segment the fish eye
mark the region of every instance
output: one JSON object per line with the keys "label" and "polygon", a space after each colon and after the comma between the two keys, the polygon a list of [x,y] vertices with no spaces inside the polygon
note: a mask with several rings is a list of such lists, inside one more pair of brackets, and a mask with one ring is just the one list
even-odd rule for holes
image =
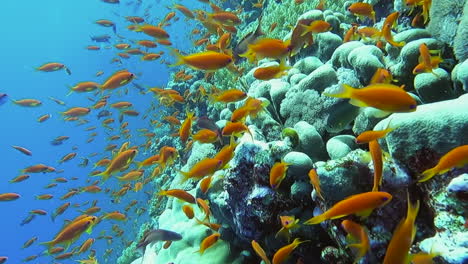
{"label": "fish eye", "polygon": [[388,199],[388,197],[383,197],[382,199],[383,201],[387,201]]}
{"label": "fish eye", "polygon": [[416,109],[417,105],[410,105],[410,107],[408,108],[412,109]]}

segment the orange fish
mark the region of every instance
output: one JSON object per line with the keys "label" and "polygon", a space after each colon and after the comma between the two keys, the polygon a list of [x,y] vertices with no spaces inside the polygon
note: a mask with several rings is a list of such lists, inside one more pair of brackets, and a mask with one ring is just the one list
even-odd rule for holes
{"label": "orange fish", "polygon": [[31,176],[24,174],[22,175],[20,175],[16,177],[9,181],[11,183],[16,183],[21,182],[26,180]]}
{"label": "orange fish", "polygon": [[254,240],[252,240],[251,243],[252,247],[258,256],[262,259],[265,264],[271,264],[271,262],[266,255],[266,254],[263,248]]}
{"label": "orange fish", "polygon": [[363,17],[367,17],[371,19],[375,25],[376,21],[375,12],[373,9],[372,5],[365,3],[357,2],[359,3],[354,3],[349,6],[347,10],[351,13],[357,16],[358,16],[362,21]]}
{"label": "orange fish", "polygon": [[71,75],[71,73],[70,69],[63,64],[59,63],[47,63],[35,69],[38,71],[49,72],[51,72],[56,71],[64,69],[68,75]]}
{"label": "orange fish", "polygon": [[176,66],[185,64],[194,69],[198,70],[215,71],[219,69],[223,68],[230,64],[233,60],[232,57],[226,54],[210,51],[203,52],[191,54],[186,56],[183,56],[175,50],[171,50],[176,57],[178,62],[169,66]]}
{"label": "orange fish", "polygon": [[189,205],[184,205],[182,208],[182,209],[184,213],[187,217],[187,218],[192,219],[194,217],[194,213],[193,208]]}
{"label": "orange fish", "polygon": [[51,216],[53,222],[54,220],[55,222],[55,218],[60,215],[64,213],[69,207],[71,204],[72,203],[68,202],[63,204],[57,208],[56,209]]}
{"label": "orange fish", "polygon": [[36,120],[40,123],[45,122],[47,120],[51,117],[51,114],[46,114],[41,116]]}
{"label": "orange fish", "polygon": [[234,136],[239,137],[243,135],[241,134],[245,132],[249,133],[253,141],[253,136],[248,128],[244,123],[240,122],[230,122],[228,121],[222,131],[222,135],[225,136]]}
{"label": "orange fish", "polygon": [[83,116],[89,114],[91,110],[90,108],[80,107],[73,107],[64,112],[61,112],[62,115],[69,117],[78,117]]}
{"label": "orange fish", "polygon": [[195,252],[200,252],[200,254],[203,254],[206,250],[212,246],[219,240],[220,235],[219,233],[215,233],[209,236],[204,239],[203,240],[200,245],[200,249],[197,251]]}
{"label": "orange fish", "polygon": [[401,220],[394,232],[387,249],[383,262],[383,264],[407,263],[409,256],[409,250],[413,242],[416,233],[416,229],[415,222],[419,209],[420,202],[418,201],[414,204],[412,204],[409,198],[409,192],[407,196],[408,201],[407,210],[407,214],[406,218]]}
{"label": "orange fish", "polygon": [[143,176],[144,170],[133,170],[135,171],[131,171],[124,175],[116,178],[120,181],[131,181],[138,180]]}
{"label": "orange fish", "polygon": [[293,216],[280,216],[280,217],[282,228],[276,233],[275,238],[279,235],[287,239],[287,240],[289,244],[290,238],[290,230],[299,227],[298,223],[299,221],[299,219],[295,219],[295,217]]}
{"label": "orange fish", "polygon": [[104,219],[108,219],[120,221],[126,221],[127,219],[126,215],[117,211],[113,211],[115,212],[108,213],[104,215],[101,219],[104,220]]}
{"label": "orange fish", "polygon": [[289,164],[283,161],[279,162],[276,162],[272,167],[270,171],[269,180],[270,178],[270,186],[274,189],[278,189],[281,183],[287,175],[287,171]]}
{"label": "orange fish", "polygon": [[226,166],[233,157],[234,155],[234,151],[237,146],[237,145],[234,140],[234,137],[231,137],[230,144],[225,146],[215,155],[214,159],[220,160],[221,162],[220,168],[225,168]]}
{"label": "orange fish", "polygon": [[356,89],[343,83],[343,90],[336,94],[322,93],[327,96],[342,98],[349,98],[351,104],[361,107],[373,107],[388,112],[412,112],[416,110],[417,104],[414,98],[413,98],[401,87],[390,84],[372,84],[360,89]]}
{"label": "orange fish", "polygon": [[127,84],[132,81],[135,77],[136,76],[132,73],[126,70],[120,70],[122,71],[118,71],[109,77],[100,87],[101,91],[115,89],[122,86]]}
{"label": "orange fish", "polygon": [[181,140],[184,144],[187,142],[189,136],[191,135],[192,123],[194,119],[194,112],[187,112],[187,116],[183,123],[182,124],[179,130],[179,136]]}
{"label": "orange fish", "polygon": [[196,203],[196,199],[189,193],[184,190],[178,189],[173,189],[169,190],[162,190],[157,194],[160,195],[167,196],[171,196],[177,198],[186,202],[194,204]]}
{"label": "orange fish", "polygon": [[43,164],[35,164],[37,165],[33,165],[21,170],[22,173],[38,173],[42,172],[44,173],[48,171],[49,169],[49,167]]}
{"label": "orange fish", "polygon": [[67,248],[83,234],[84,232],[91,233],[93,226],[98,222],[98,218],[94,216],[84,216],[78,220],[74,220],[69,224],[64,227],[55,237],[52,241],[41,243],[47,246],[49,250],[56,245],[60,244],[64,244]]}
{"label": "orange fish", "polygon": [[385,137],[388,133],[392,132],[395,128],[390,127],[390,123],[389,122],[387,128],[383,130],[369,131],[365,131],[356,137],[355,141],[357,144],[361,144],[368,143],[372,141],[380,139]]}
{"label": "orange fish", "polygon": [[214,102],[218,102],[227,103],[236,102],[242,100],[247,97],[247,96],[246,92],[236,89],[229,89],[231,90],[226,90],[219,93],[214,94],[210,95],[210,97]]}
{"label": "orange fish", "polygon": [[53,198],[53,195],[49,194],[43,194],[45,195],[40,195],[36,196],[36,199],[41,200],[49,200]]}
{"label": "orange fish", "polygon": [[279,264],[284,263],[289,256],[295,248],[301,244],[302,243],[307,242],[309,241],[302,241],[298,238],[296,238],[292,243],[285,246],[279,249],[274,255],[272,261],[273,264]]}
{"label": "orange fish", "polygon": [[238,56],[248,58],[249,62],[253,62],[256,60],[260,60],[264,58],[281,59],[285,57],[291,50],[290,46],[288,41],[284,42],[279,39],[275,39],[263,38],[265,39],[260,39],[253,43],[248,45],[248,50],[243,54],[241,54]]}
{"label": "orange fish", "polygon": [[321,193],[320,182],[319,177],[315,169],[311,169],[308,174],[311,185],[313,186],[317,194],[317,196],[323,200],[325,200],[324,199]]}
{"label": "orange fish", "polygon": [[374,171],[374,181],[372,191],[378,191],[379,186],[381,186],[383,178],[383,158],[382,151],[379,144],[377,140],[373,140],[369,142],[369,148],[373,163]]}
{"label": "orange fish", "polygon": [[310,25],[306,25],[300,24],[304,29],[304,30],[301,35],[302,36],[303,36],[309,33],[316,34],[326,32],[331,30],[332,29],[331,24],[328,23],[328,22],[321,20],[314,20]]}
{"label": "orange fish", "polygon": [[158,26],[155,26],[147,24],[146,25],[138,26],[135,28],[135,32],[142,32],[149,36],[153,37],[157,39],[167,39],[169,38],[169,34],[162,28]]}
{"label": "orange fish", "polygon": [[326,220],[331,219],[335,219],[343,217],[352,214],[356,214],[360,215],[365,216],[369,215],[375,208],[383,206],[392,200],[392,195],[388,193],[384,192],[367,192],[351,196],[339,202],[334,205],[328,210],[322,214],[314,217],[303,223],[309,225],[318,224]]}
{"label": "orange fish", "polygon": [[182,5],[178,4],[175,4],[173,7],[178,10],[182,13],[187,17],[192,19],[195,18],[194,14],[186,7]]}
{"label": "orange fish", "polygon": [[86,92],[90,92],[95,90],[99,88],[99,84],[95,82],[85,81],[87,82],[81,82],[77,84],[74,86],[70,87],[70,91],[68,95],[69,95],[74,92],[80,92],[78,93]]}
{"label": "orange fish", "polygon": [[15,149],[26,155],[31,156],[32,156],[32,152],[29,150],[23,147],[17,146],[11,146]]}
{"label": "orange fish", "polygon": [[42,104],[42,102],[38,100],[34,99],[23,99],[19,100],[13,100],[13,104],[14,103],[21,106],[30,107],[34,107],[41,106]]}
{"label": "orange fish", "polygon": [[395,47],[402,47],[407,43],[403,41],[399,42],[395,42],[393,38],[391,29],[392,25],[388,24],[384,24],[381,31],[381,34],[384,38],[387,43]]}
{"label": "orange fish", "polygon": [[12,201],[17,199],[21,197],[19,194],[15,193],[3,193],[1,194],[0,195],[0,202],[3,201]]}
{"label": "orange fish", "polygon": [[205,158],[197,163],[187,172],[179,171],[183,175],[182,182],[188,181],[186,180],[190,179],[194,179],[198,180],[206,176],[214,174],[215,171],[221,168],[222,162],[222,161],[217,159],[211,158]]}
{"label": "orange fish", "polygon": [[105,171],[98,174],[95,176],[102,176],[103,180],[104,181],[105,181],[113,174],[129,166],[135,157],[138,152],[138,151],[134,149],[130,149],[120,153],[115,157],[112,160],[108,166]]}
{"label": "orange fish", "polygon": [[358,253],[357,254],[354,263],[358,263],[360,259],[362,259],[370,249],[370,241],[367,232],[364,227],[350,220],[344,220],[341,224],[342,228],[348,233],[347,240],[351,242],[346,246],[348,247],[356,249]]}
{"label": "orange fish", "polygon": [[77,153],[76,152],[72,152],[72,153],[67,154],[61,158],[61,161],[60,159],[59,164],[66,162],[76,157]]}
{"label": "orange fish", "polygon": [[432,168],[425,170],[422,174],[418,182],[424,182],[430,179],[436,175],[442,174],[447,172],[453,168],[462,168],[468,164],[468,145],[464,145],[455,148],[451,150],[443,156],[440,159],[436,166]]}
{"label": "orange fish", "polygon": [[260,67],[255,70],[253,74],[254,77],[259,80],[265,80],[263,81],[280,78],[285,75],[287,74],[287,69],[288,71],[291,67],[285,65],[285,61],[286,60],[282,59],[279,65],[275,65],[264,67]]}
{"label": "orange fish", "polygon": [[200,130],[192,136],[193,140],[202,143],[212,143],[216,142],[219,138],[218,133],[214,131],[207,129],[202,129]]}
{"label": "orange fish", "polygon": [[370,84],[381,83],[391,83],[393,80],[392,74],[387,70],[379,67],[372,77],[370,81]]}
{"label": "orange fish", "polygon": [[200,181],[200,189],[202,193],[206,194],[208,190],[211,186],[212,179],[212,175],[209,176],[204,178]]}
{"label": "orange fish", "polygon": [[413,74],[417,74],[425,72],[430,72],[437,76],[438,76],[433,70],[437,68],[438,68],[439,63],[443,61],[439,54],[439,56],[431,56],[430,53],[429,49],[425,43],[422,43],[419,48],[420,55],[419,58],[420,63],[413,68]]}

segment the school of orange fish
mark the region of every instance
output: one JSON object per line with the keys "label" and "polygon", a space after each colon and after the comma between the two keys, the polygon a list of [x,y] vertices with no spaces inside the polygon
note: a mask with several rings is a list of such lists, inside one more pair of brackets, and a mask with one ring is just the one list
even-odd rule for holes
{"label": "school of orange fish", "polygon": [[[118,133],[109,137],[109,141],[124,140],[120,145],[109,143],[101,153],[87,155],[101,158],[93,165],[104,169],[90,171],[89,185],[73,189],[58,199],[64,201],[83,192],[92,193],[106,192],[113,199],[120,200],[131,190],[137,192],[167,170],[171,170],[180,153],[188,153],[194,141],[205,143],[223,142],[222,137],[230,138],[214,157],[201,160],[187,172],[181,171],[182,181],[199,181],[199,187],[203,193],[208,193],[212,178],[216,171],[227,168],[237,146],[236,138],[248,133],[254,138],[246,124],[247,117],[256,118],[266,107],[265,102],[251,97],[242,89],[223,90],[213,87],[201,87],[194,93],[155,87],[141,93],[152,94],[157,100],[150,110],[156,109],[157,105],[165,107],[166,116],[144,114],[144,119],[148,117],[154,130],[166,125],[172,132],[172,136],[179,139],[186,148],[178,150],[172,146],[161,146],[158,153],[143,160],[139,153],[158,144],[156,134],[145,128],[138,131],[148,140],[141,146],[131,144],[128,122],[122,120],[126,116],[139,116],[138,112],[131,109],[132,102],[120,101],[108,105],[108,101],[118,93],[128,93],[126,86],[134,80],[135,74],[125,69],[111,74],[103,84],[85,80],[72,87],[69,93],[93,94],[94,105],[71,108],[61,113],[64,120],[84,125],[90,112],[111,107],[120,112],[120,126],[110,117],[102,121],[102,126],[109,131]],[[204,78],[209,82],[217,70],[226,68],[235,75],[241,75],[245,69],[236,66],[236,57],[245,58],[250,64],[265,58],[279,61],[279,65],[259,68],[254,72],[254,77],[260,80],[279,78],[288,72],[287,60],[303,48],[314,44],[314,35],[331,30],[331,24],[321,20],[300,20],[292,30],[291,38],[286,41],[264,37],[240,39],[245,46],[241,53],[234,54],[231,41],[242,21],[242,6],[235,11],[226,11],[208,0],[199,0],[213,11],[191,10],[181,4],[174,4],[163,20],[157,25],[145,24],[145,18],[137,16],[125,17],[129,24],[127,30],[138,32],[150,39],[126,41],[112,44],[118,53],[112,63],[138,54],[143,61],[159,60],[165,52],[153,53],[149,50],[164,44],[177,60],[172,66],[188,67],[205,72]],[[92,249],[95,238],[89,238],[80,245],[74,243],[85,233],[91,233],[92,228],[100,222],[110,220],[123,221],[127,219],[126,213],[140,201],[132,200],[124,212],[112,212],[95,216],[101,209],[95,201],[81,214],[65,223],[50,242],[42,242],[47,249],[47,257],[59,260],[77,257],[90,251],[89,256],[79,263],[97,263],[96,251]],[[382,180],[383,157],[378,141],[396,128],[389,127],[380,131],[367,131],[357,136],[356,143],[363,144],[368,143],[374,166],[374,185],[370,191],[352,196],[337,203],[324,213],[307,220],[302,224],[311,225],[356,214],[363,216],[369,215],[373,210],[390,202],[393,197],[390,193],[379,191]],[[359,89],[344,85],[340,93],[324,95],[351,99],[350,103],[360,107],[372,107],[391,113],[416,111],[417,102],[401,87],[392,84],[392,75],[387,69],[378,69],[367,87]],[[426,263],[436,256],[435,252],[408,254],[416,232],[415,223],[419,208],[419,200],[412,204],[408,195],[407,216],[400,222],[389,242],[383,263],[387,264],[404,263],[409,259],[414,263]],[[197,117],[190,109],[186,109],[186,117],[178,108],[207,98],[211,104],[227,104],[244,100],[244,104],[233,112],[231,119],[221,131],[205,128],[192,132]],[[210,222],[210,209],[207,201],[196,197],[181,189],[157,190],[157,195],[174,197],[188,203],[181,208],[189,219],[194,218],[194,210],[190,204],[197,204],[206,215],[205,219],[196,221],[212,229],[214,233],[203,240],[198,251],[202,254],[218,241],[220,224]],[[372,38],[379,48],[385,43],[401,48],[406,43],[393,41],[392,33],[400,14],[396,12],[387,16],[381,28],[353,25],[343,37],[343,42],[365,38]],[[181,16],[191,23],[195,20],[197,27],[192,31],[193,37],[203,35],[194,41],[194,47],[202,47],[205,51],[186,55],[175,48],[171,48],[170,35],[166,29]],[[424,182],[455,167],[465,166],[468,162],[468,145],[455,148],[442,157],[436,166],[423,172],[419,181]],[[344,220],[341,225],[354,242],[348,246],[356,249],[356,262],[363,258],[370,247],[366,228],[350,220]],[[257,241],[252,240],[252,248],[265,263],[283,263],[295,248],[305,242],[298,238],[276,251],[271,260]],[[420,63],[414,68],[413,73],[432,72],[442,60],[439,56],[433,56],[426,45],[422,44],[420,48]],[[423,26],[429,19],[430,0],[406,0],[406,4],[419,12],[413,19],[412,26]],[[20,170],[22,174],[9,181],[15,183],[26,181],[31,173],[60,173],[53,166],[37,164]],[[270,171],[270,186],[276,190],[287,175],[288,164],[282,161],[274,164]],[[372,4],[354,3],[347,10],[362,20],[368,19],[375,24],[376,20]],[[300,221],[293,216],[279,216],[282,227],[277,234],[289,238],[291,229],[298,227]],[[30,219],[25,219],[25,223],[29,222],[37,215],[51,214],[53,220],[64,213],[73,205],[68,201],[52,212],[37,209],[30,211]],[[35,196],[41,200],[56,199],[53,191],[58,184],[76,179],[59,177],[45,187],[52,192]],[[65,64],[54,62],[37,67],[37,71],[48,72],[63,70],[71,75],[71,71]],[[310,182],[321,199],[327,194],[321,194],[319,176],[313,168],[309,173]],[[43,103],[36,99],[22,99],[13,102],[23,107],[38,107]],[[181,82],[195,78],[183,69],[174,74],[174,80]],[[106,181],[114,176],[119,181],[122,189],[114,190],[105,187]],[[13,201],[22,197],[16,193],[2,193],[0,201]],[[81,155],[74,151],[62,157],[58,164],[68,162]],[[114,21],[101,19],[95,23],[104,27],[115,27]],[[13,146],[18,152],[31,156],[32,152],[23,146]],[[113,225],[114,237],[120,237],[124,231],[117,225]],[[38,241],[37,236],[24,243],[23,249]],[[69,138],[63,135],[53,140],[57,145]],[[38,122],[46,122],[52,115],[46,114],[38,118]],[[324,10],[327,4],[325,0],[321,0],[316,8]],[[253,7],[262,9],[264,0],[260,0]],[[118,4],[120,0],[100,0],[112,4]],[[86,47],[90,50],[100,50],[100,45]],[[33,255],[24,260],[29,261],[43,256]],[[64,101],[54,98],[49,98],[59,104],[64,105]],[[210,36],[217,36],[217,42],[210,42]],[[7,263],[7,257],[0,257],[0,263]],[[87,157],[80,166],[87,166],[89,161]],[[112,236],[106,235],[99,238],[112,240]],[[145,208],[139,208],[137,214],[145,213]],[[93,131],[97,127],[87,127],[85,131]],[[96,134],[92,133],[87,143],[91,142]],[[108,249],[103,256],[109,255],[113,249]],[[294,0],[299,6],[304,1]],[[272,24],[270,31],[278,25]],[[105,74],[101,70],[96,76]],[[170,242],[163,247],[170,247]]]}

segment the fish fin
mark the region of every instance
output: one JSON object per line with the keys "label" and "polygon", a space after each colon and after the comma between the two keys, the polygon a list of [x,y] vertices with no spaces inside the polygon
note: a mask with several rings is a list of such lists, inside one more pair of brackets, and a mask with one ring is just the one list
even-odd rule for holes
{"label": "fish fin", "polygon": [[93,228],[92,224],[86,231],[87,234],[91,234],[93,229]]}
{"label": "fish fin", "polygon": [[364,103],[364,102],[354,99],[350,99],[349,103],[355,106],[360,107],[367,107],[369,106]]}
{"label": "fish fin", "polygon": [[302,24],[299,24],[299,26],[301,26],[304,31],[302,32],[300,36],[302,37],[311,32],[310,27],[310,26]]}
{"label": "fish fin", "polygon": [[47,252],[50,251],[50,250],[55,244],[53,240],[51,241],[41,243],[39,244],[44,245],[48,248]]}
{"label": "fish fin", "polygon": [[275,237],[276,239],[279,235],[280,236],[286,239],[288,242],[289,244],[290,238],[290,234],[288,229],[284,227],[283,227],[276,233]]}
{"label": "fish fin", "polygon": [[311,218],[303,223],[306,225],[311,225],[318,224],[326,220],[326,218],[324,214],[320,214],[322,215],[319,215],[315,217]]}
{"label": "fish fin", "polygon": [[370,209],[367,209],[369,210],[365,210],[355,213],[355,214],[363,219],[367,218],[372,212],[374,210]]}
{"label": "fish fin", "polygon": [[343,84],[339,92],[337,93],[322,93],[323,95],[332,97],[343,98],[352,98],[353,92],[356,89],[348,85],[344,84]]}
{"label": "fish fin", "polygon": [[173,67],[185,64],[184,58],[179,52],[172,48],[170,48],[170,53],[175,56],[177,60],[176,63],[168,65],[170,66],[168,67]]}
{"label": "fish fin", "polygon": [[427,181],[439,173],[436,169],[436,167],[429,169],[424,171],[421,175],[422,177],[417,181],[419,182],[423,182]]}

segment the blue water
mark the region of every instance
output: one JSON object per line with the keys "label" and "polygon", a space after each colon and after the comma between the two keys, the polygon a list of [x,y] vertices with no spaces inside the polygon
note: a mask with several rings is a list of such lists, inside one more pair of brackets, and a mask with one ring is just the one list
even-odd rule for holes
{"label": "blue water", "polygon": [[[87,96],[95,97],[91,94],[72,94],[67,97],[68,87],[82,81],[103,82],[110,74],[120,69],[126,69],[139,75],[136,82],[147,87],[163,87],[168,79],[170,69],[159,61],[141,62],[138,56],[123,61],[123,65],[109,64],[117,52],[114,48],[89,51],[84,48],[92,43],[89,35],[112,34],[113,45],[117,40],[111,29],[94,24],[94,20],[106,18],[117,23],[117,33],[133,40],[148,39],[147,36],[125,30],[129,23],[124,21],[123,15],[143,15],[148,4],[137,6],[135,1],[124,1],[119,5],[106,4],[98,0],[77,1],[63,0],[25,0],[20,1],[3,1],[0,9],[1,35],[0,48],[2,55],[0,61],[0,93],[7,93],[10,99],[34,98],[42,101],[43,105],[36,108],[20,107],[10,102],[0,105],[1,140],[0,145],[1,169],[0,193],[15,192],[22,196],[19,200],[1,203],[0,256],[9,256],[7,263],[19,263],[27,257],[43,252],[46,248],[38,243],[51,240],[61,228],[65,219],[72,219],[81,214],[77,209],[86,210],[90,205],[78,208],[71,207],[53,223],[50,216],[56,208],[66,202],[79,204],[97,199],[103,212],[120,211],[134,198],[140,202],[127,214],[129,219],[126,223],[105,221],[95,227],[92,235],[85,234],[74,245],[81,245],[82,241],[90,237],[97,238],[102,231],[107,235],[114,235],[111,226],[117,223],[125,232],[122,238],[115,237],[110,245],[104,240],[97,240],[92,248],[96,250],[100,263],[114,263],[124,247],[121,241],[133,241],[141,224],[148,220],[147,214],[137,217],[133,209],[147,208],[148,195],[143,192],[151,190],[151,184],[146,185],[143,191],[136,193],[129,191],[120,204],[112,204],[109,194],[80,194],[65,201],[58,199],[71,188],[77,188],[88,185],[89,173],[92,169],[92,164],[104,156],[104,148],[108,143],[107,136],[118,134],[118,129],[107,134],[95,117],[101,109],[93,110],[86,118],[91,123],[79,126],[72,122],[65,122],[59,112],[74,106],[90,107],[94,102],[88,101]],[[125,117],[132,132],[131,145],[141,145],[147,140],[135,130],[142,128],[150,128],[149,119],[143,120],[142,116],[153,100],[152,94],[143,95],[128,84],[129,95],[120,97],[113,95],[108,104],[119,101],[129,101],[135,104],[133,108],[141,113],[139,117]],[[14,184],[7,182],[20,174],[19,170],[39,162],[65,171],[64,173],[32,174],[28,180]],[[168,28],[174,47],[183,50],[190,48],[186,23],[181,20]],[[62,62],[72,70],[71,77],[63,71],[47,73],[37,72],[33,69],[47,62]],[[154,5],[148,12],[153,19],[161,19],[170,11],[153,0],[147,3]],[[32,209],[42,209],[48,212],[48,216],[38,216],[29,224],[20,227],[21,222]],[[72,146],[78,147],[76,158],[59,166],[58,160],[64,155],[73,151]],[[66,177],[69,181],[51,189],[42,188],[57,177]],[[120,184],[114,178],[100,186],[114,191],[120,189]],[[81,158],[98,151],[98,156],[91,158],[87,168],[78,167]],[[69,140],[58,146],[53,146],[49,143],[55,136],[70,136]],[[10,146],[19,145],[27,148],[34,153],[30,158]],[[33,199],[37,194],[54,194],[54,199],[46,201]],[[34,236],[39,240],[27,249],[21,249],[23,243]],[[30,263],[53,263],[52,257],[42,256]],[[37,123],[37,118],[44,114],[51,114],[52,118],[43,123]],[[86,259],[87,253],[59,263],[74,263],[78,259]],[[48,99],[49,95],[64,101],[68,104],[61,106]],[[94,142],[87,144],[86,140],[91,132],[99,133]],[[106,261],[101,257],[107,248],[114,248],[113,252]],[[152,154],[141,151],[136,160],[141,161]],[[112,110],[114,119],[118,119],[117,111],[108,106],[102,109]],[[98,126],[97,130],[89,132],[84,130],[91,126]],[[95,78],[95,73],[101,70],[105,72],[103,76]],[[111,143],[120,145],[126,140],[122,139]],[[181,1],[189,7],[194,1]],[[154,52],[163,50],[168,54],[167,49],[159,47]],[[71,177],[79,177],[77,181],[71,181]],[[159,20],[149,21],[155,25]],[[165,60],[174,60],[164,55]],[[110,45],[101,43],[102,47]],[[119,123],[112,125],[117,128]]]}

